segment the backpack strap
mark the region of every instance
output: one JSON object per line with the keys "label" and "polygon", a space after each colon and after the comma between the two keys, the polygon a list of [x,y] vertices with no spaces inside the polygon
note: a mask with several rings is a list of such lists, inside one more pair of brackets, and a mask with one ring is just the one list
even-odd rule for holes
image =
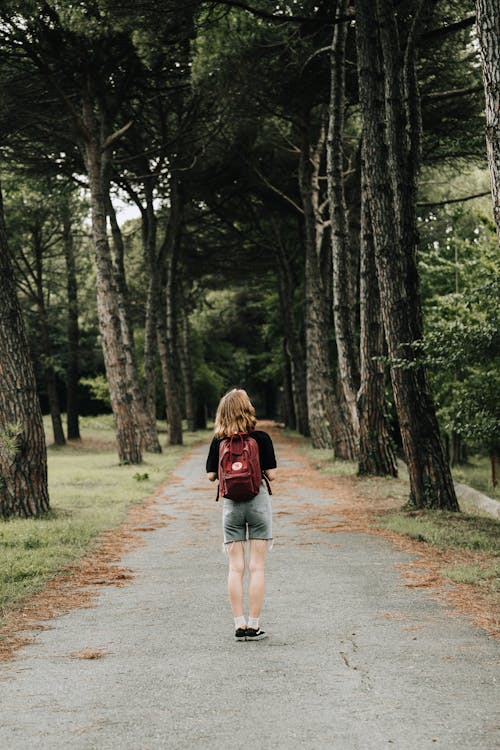
{"label": "backpack strap", "polygon": [[271,495],[273,494],[271,488],[270,482],[267,476],[263,473],[262,477],[263,481],[265,484],[269,495]]}

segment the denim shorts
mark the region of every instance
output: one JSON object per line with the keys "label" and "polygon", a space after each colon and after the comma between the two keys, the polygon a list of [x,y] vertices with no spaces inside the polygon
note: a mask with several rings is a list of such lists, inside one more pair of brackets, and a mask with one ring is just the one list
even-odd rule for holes
{"label": "denim shorts", "polygon": [[272,517],[270,496],[265,486],[261,484],[258,495],[247,501],[234,501],[228,498],[224,498],[223,505],[223,523],[224,543],[226,544],[237,541],[245,541],[249,539],[272,540]]}

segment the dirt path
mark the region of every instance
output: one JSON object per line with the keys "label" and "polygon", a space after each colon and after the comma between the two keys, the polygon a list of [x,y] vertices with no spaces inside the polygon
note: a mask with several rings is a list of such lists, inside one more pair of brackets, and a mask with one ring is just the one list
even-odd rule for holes
{"label": "dirt path", "polygon": [[278,441],[277,452],[281,476],[274,495],[276,545],[269,558],[267,599],[261,623],[272,637],[256,644],[234,643],[225,589],[225,560],[221,552],[220,509],[204,476],[205,447],[194,449],[178,468],[172,483],[161,491],[159,513],[168,516],[167,524],[142,534],[145,544],[127,553],[119,563],[135,573],[126,586],[101,588],[94,603],[52,620],[33,645],[23,648],[14,662],[0,666],[0,747],[13,750],[34,746],[39,750],[71,750],[228,749],[243,746],[264,749],[326,748],[336,750],[377,750],[391,746],[400,750],[446,749],[489,750],[500,746],[498,696],[500,645],[462,616],[452,617],[427,591],[406,587],[397,566],[411,559],[382,537],[358,532],[328,533],[315,528],[314,515],[329,507],[329,524],[336,525],[330,509],[336,498],[310,482],[304,458],[288,444]]}

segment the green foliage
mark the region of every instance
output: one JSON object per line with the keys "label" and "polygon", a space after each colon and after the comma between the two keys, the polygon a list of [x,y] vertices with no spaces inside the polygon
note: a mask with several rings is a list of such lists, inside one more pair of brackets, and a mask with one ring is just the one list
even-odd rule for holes
{"label": "green foliage", "polygon": [[93,377],[80,378],[80,383],[84,386],[88,387],[94,399],[110,409],[111,405],[109,390],[109,386],[105,375],[100,374]]}
{"label": "green foliage", "polygon": [[438,216],[431,215],[424,226],[425,245],[421,253],[421,265],[425,305],[426,336],[420,347],[430,370],[439,407],[439,415],[446,430],[459,434],[473,447],[494,453],[499,451],[500,407],[498,396],[500,392],[500,269],[495,231],[491,222],[473,209],[461,207],[441,210]]}
{"label": "green foliage", "polygon": [[239,288],[209,291],[191,316],[191,323],[193,331],[193,360],[197,395],[214,411],[220,397],[224,391],[235,385],[246,387],[255,399],[257,408],[261,415],[265,412],[264,390],[267,383],[273,383],[276,373],[276,366],[270,358],[270,349],[277,343],[270,334],[269,318],[276,303],[275,297],[256,286],[251,290]]}
{"label": "green foliage", "polygon": [[13,461],[19,449],[23,432],[22,423],[8,423],[3,431],[0,431],[0,449],[2,453],[8,461]]}

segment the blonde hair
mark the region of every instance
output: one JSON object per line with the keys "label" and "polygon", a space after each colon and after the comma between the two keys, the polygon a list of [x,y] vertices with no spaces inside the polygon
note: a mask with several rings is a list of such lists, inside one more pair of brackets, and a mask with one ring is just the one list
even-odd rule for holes
{"label": "blonde hair", "polygon": [[214,433],[216,438],[222,438],[240,432],[246,433],[254,430],[256,423],[255,410],[245,390],[234,388],[226,393],[221,399],[218,406],[215,421]]}

